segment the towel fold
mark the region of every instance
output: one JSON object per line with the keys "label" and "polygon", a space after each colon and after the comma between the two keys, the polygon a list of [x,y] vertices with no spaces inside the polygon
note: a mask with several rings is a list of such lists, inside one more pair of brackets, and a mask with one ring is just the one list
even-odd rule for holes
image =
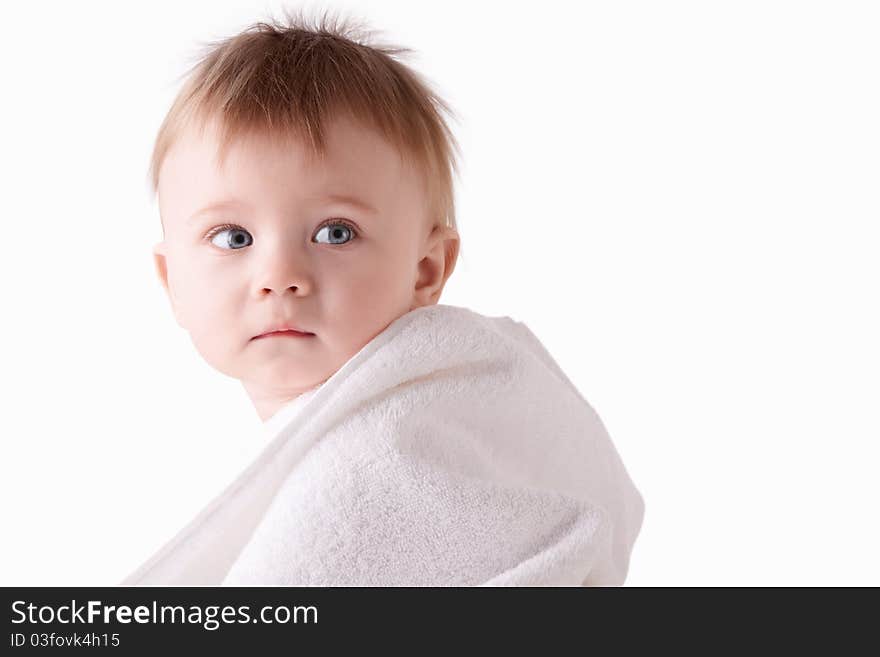
{"label": "towel fold", "polygon": [[422,586],[544,586],[623,585],[632,549],[642,524],[644,505],[599,417],[528,328],[508,317],[487,317],[465,308],[440,304],[418,308],[395,320],[322,384],[286,404],[263,425],[268,444],[250,466],[153,557],[120,584],[183,585]]}

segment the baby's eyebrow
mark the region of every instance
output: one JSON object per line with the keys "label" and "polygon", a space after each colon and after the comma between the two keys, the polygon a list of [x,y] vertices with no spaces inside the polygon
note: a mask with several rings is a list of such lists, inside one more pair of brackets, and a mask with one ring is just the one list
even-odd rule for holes
{"label": "baby's eyebrow", "polygon": [[[317,198],[332,203],[349,205],[368,213],[378,213],[374,207],[354,196],[346,194],[327,194]],[[208,204],[190,215],[187,221],[190,222],[205,214],[231,208],[245,207],[249,207],[249,204],[238,199],[228,199]]]}
{"label": "baby's eyebrow", "polygon": [[368,213],[375,213],[378,211],[369,204],[354,196],[346,194],[328,194],[321,197],[324,200],[334,203],[350,205]]}
{"label": "baby's eyebrow", "polygon": [[187,221],[189,222],[203,215],[213,212],[230,208],[234,208],[238,207],[247,206],[248,204],[237,199],[228,199],[226,200],[211,203],[191,214]]}

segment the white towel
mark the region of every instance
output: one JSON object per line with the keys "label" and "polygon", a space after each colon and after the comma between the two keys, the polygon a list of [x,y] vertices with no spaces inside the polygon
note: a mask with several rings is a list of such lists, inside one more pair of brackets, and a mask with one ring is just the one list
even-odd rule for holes
{"label": "white towel", "polygon": [[413,310],[391,323],[325,382],[285,405],[263,425],[269,442],[254,462],[164,547],[120,584],[362,586],[544,586],[623,585],[632,549],[642,524],[644,504],[598,416],[525,324],[506,317],[487,317],[462,307],[438,304]]}

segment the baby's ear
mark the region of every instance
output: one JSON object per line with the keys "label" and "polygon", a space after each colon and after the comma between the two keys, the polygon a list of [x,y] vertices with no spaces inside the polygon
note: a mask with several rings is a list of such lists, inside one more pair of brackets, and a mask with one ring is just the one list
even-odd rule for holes
{"label": "baby's ear", "polygon": [[458,232],[452,227],[441,225],[435,225],[430,233],[427,241],[426,254],[418,264],[419,275],[416,284],[411,309],[426,305],[432,305],[438,303],[441,293],[457,262],[460,240]]}
{"label": "baby's ear", "polygon": [[156,267],[157,274],[164,289],[168,297],[176,320],[179,325],[183,327],[176,309],[174,298],[168,283],[166,253],[166,246],[164,240],[156,245],[153,249],[154,262]]}

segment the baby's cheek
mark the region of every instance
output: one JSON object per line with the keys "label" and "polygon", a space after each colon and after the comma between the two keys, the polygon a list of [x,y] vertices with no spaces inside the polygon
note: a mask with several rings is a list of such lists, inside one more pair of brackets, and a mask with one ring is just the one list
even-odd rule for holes
{"label": "baby's cheek", "polygon": [[203,297],[194,300],[187,312],[191,313],[194,337],[202,344],[204,349],[214,358],[219,358],[231,351],[231,345],[235,342],[236,331],[241,332],[240,321],[230,314],[229,310],[223,304]]}

